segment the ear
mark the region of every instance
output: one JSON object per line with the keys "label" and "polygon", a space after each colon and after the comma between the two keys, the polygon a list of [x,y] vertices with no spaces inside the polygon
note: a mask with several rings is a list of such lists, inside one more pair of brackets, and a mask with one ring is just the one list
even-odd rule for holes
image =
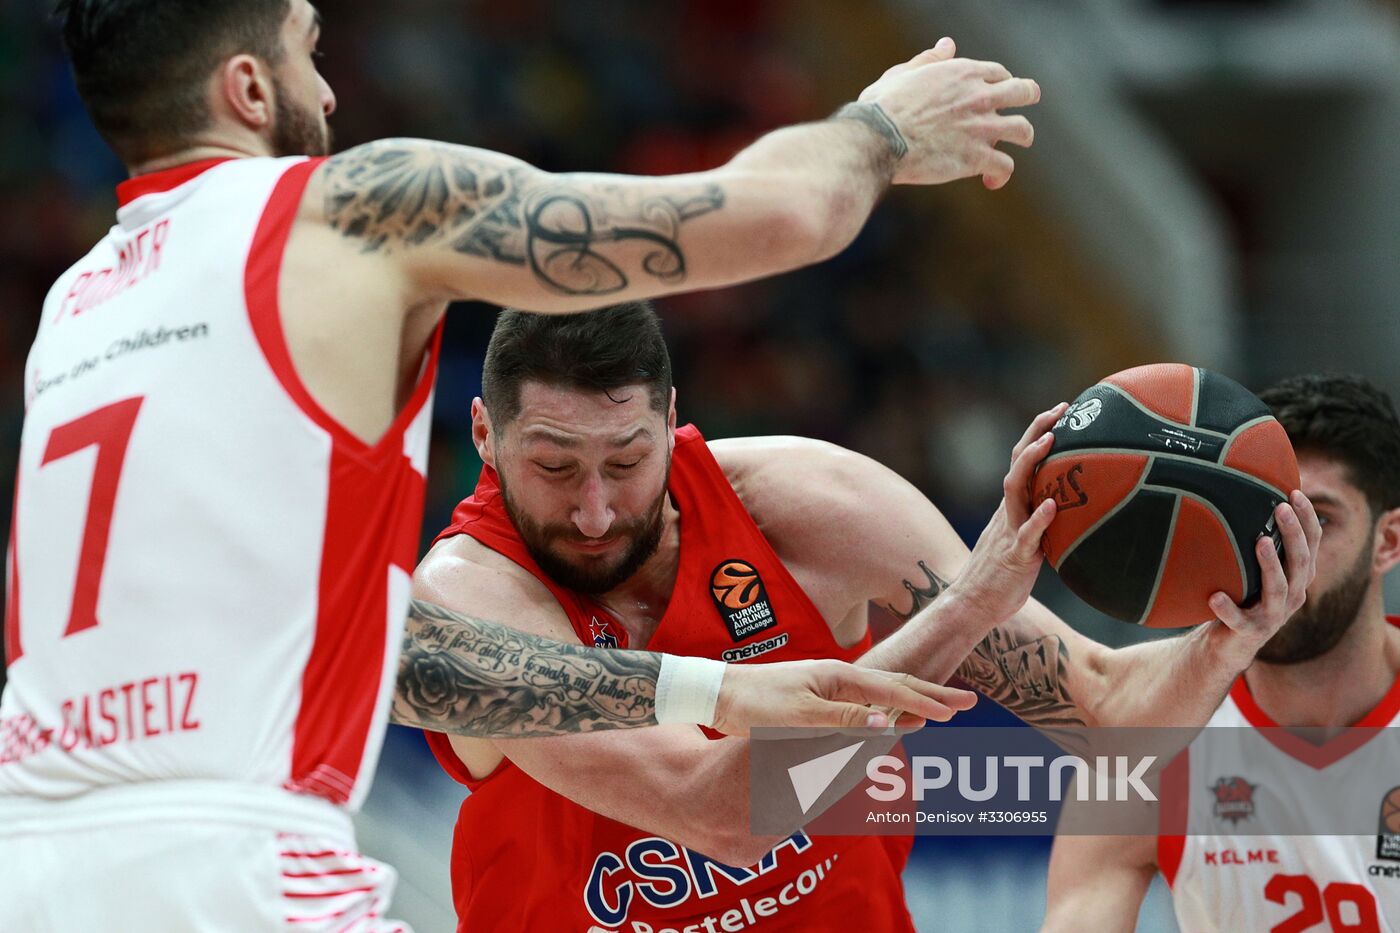
{"label": "ear", "polygon": [[677,395],[674,385],[670,393],[670,399],[667,417],[667,427],[668,449],[673,453],[675,442],[675,434],[677,423],[676,403]]}
{"label": "ear", "polygon": [[1373,572],[1382,575],[1400,563],[1400,507],[1382,512],[1376,523],[1373,547]]}
{"label": "ear", "polygon": [[253,132],[260,132],[271,126],[275,117],[274,86],[271,75],[262,61],[252,55],[240,54],[230,58],[219,71],[217,88],[220,107]]}
{"label": "ear", "polygon": [[493,433],[489,414],[481,398],[477,397],[473,399],[471,411],[473,441],[479,455],[485,464],[496,469]]}

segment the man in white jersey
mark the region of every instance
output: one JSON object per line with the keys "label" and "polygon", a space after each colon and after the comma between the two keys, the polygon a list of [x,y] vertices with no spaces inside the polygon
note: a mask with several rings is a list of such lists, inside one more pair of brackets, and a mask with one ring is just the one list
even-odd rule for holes
{"label": "man in white jersey", "polygon": [[[412,725],[487,735],[545,734],[680,720],[741,733],[756,721],[863,724],[873,702],[943,719],[967,699],[958,691],[825,663],[736,670],[633,652],[598,653],[534,638],[410,600],[440,323],[449,301],[468,297],[557,313],[596,305],[598,295],[636,297],[737,282],[818,261],[845,246],[889,183],[932,184],[975,175],[1000,188],[1014,167],[997,142],[1031,143],[1030,123],[998,110],[1036,102],[1039,88],[993,63],[955,60],[948,40],[889,72],[830,120],[771,133],[716,171],[664,179],[549,174],[497,153],[415,140],[380,141],[325,160],[334,97],[313,66],[320,18],[306,0],[68,0],[59,8],[79,90],[99,130],[128,165],[115,227],[50,290],[26,371],[26,409],[7,571],[5,640],[9,679],[0,708],[0,915],[5,929],[219,929],[376,927],[393,872],[355,854],[347,813],[365,797],[389,709]],[[1014,591],[1035,567],[1039,524],[1001,511],[967,575],[990,592]],[[404,644],[446,662],[428,666],[396,663]]]}
{"label": "man in white jersey", "polygon": [[[1061,836],[1055,843],[1050,864],[1047,931],[1131,931],[1153,873],[1160,870],[1170,887],[1182,931],[1400,931],[1400,817],[1383,826],[1385,800],[1400,804],[1400,758],[1395,741],[1373,729],[1400,725],[1400,618],[1383,613],[1383,576],[1400,562],[1400,419],[1387,395],[1358,377],[1304,376],[1285,380],[1262,394],[1287,431],[1298,453],[1302,489],[1315,505],[1324,529],[1308,601],[1260,651],[1209,725],[1236,728],[1228,733],[1207,731],[1163,775],[1163,831],[1161,836]],[[1247,828],[1265,813],[1314,811],[1338,800],[1354,810],[1349,824],[1376,827],[1365,836],[1250,835]],[[1324,742],[1253,731],[1279,726],[1333,730]]]}

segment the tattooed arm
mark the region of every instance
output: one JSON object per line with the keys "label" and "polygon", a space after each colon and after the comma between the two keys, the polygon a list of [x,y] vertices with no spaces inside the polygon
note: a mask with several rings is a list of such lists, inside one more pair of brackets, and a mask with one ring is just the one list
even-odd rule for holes
{"label": "tattooed arm", "polygon": [[636,727],[655,724],[655,691],[661,655],[634,651],[590,651],[581,646],[558,643],[462,615],[416,598],[411,605],[400,657],[397,687],[391,714],[394,723],[467,735],[502,737]]}
{"label": "tattooed arm", "polygon": [[[454,612],[435,604],[414,598],[406,626],[390,719],[399,724],[460,735],[498,738],[535,737],[656,725],[656,696],[663,655],[648,652],[592,648],[558,642]],[[832,661],[803,661],[772,665],[727,668],[715,710],[714,727],[725,734],[744,735],[755,725],[820,726],[865,726],[871,706],[915,711],[919,715],[943,719],[952,714],[943,701],[962,702],[957,691],[904,678],[881,675]]]}
{"label": "tattooed arm", "polygon": [[324,222],[359,252],[375,256],[401,270],[419,300],[476,299],[538,311],[581,310],[607,302],[724,285],[780,272],[823,259],[853,239],[889,178],[890,142],[861,120],[843,119],[784,131],[761,141],[726,167],[705,173],[657,178],[544,172],[508,156],[469,147],[409,139],[383,140],[349,150],[325,162],[315,178]]}
{"label": "tattooed arm", "polygon": [[825,121],[780,129],[761,138],[722,166],[706,172],[666,177],[547,173],[509,156],[480,149],[412,139],[390,139],[359,146],[331,158],[315,172],[302,204],[303,219],[325,225],[352,248],[384,261],[405,280],[410,304],[455,299],[479,299],[535,311],[567,311],[687,289],[709,288],[774,274],[826,258],[849,244],[890,182],[933,184],[978,174],[1009,178],[1010,158],[992,147],[1002,139],[1028,146],[1031,128],[1023,116],[1000,117],[996,109],[1034,103],[1039,89],[992,63],[939,61],[954,54],[950,44],[891,70],[860,97]]}

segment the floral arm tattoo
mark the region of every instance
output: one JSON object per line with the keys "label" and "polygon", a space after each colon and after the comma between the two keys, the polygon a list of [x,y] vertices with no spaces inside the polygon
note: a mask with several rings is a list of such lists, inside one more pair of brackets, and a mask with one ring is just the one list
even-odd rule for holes
{"label": "floral arm tattoo", "polygon": [[674,285],[687,279],[687,260],[679,239],[681,224],[724,207],[724,191],[716,184],[652,186],[611,182],[599,177],[552,175],[481,150],[424,141],[388,139],[356,147],[330,159],[325,168],[326,189],[324,209],[331,228],[358,243],[365,254],[434,246],[512,266],[527,267],[541,286],[568,295],[607,295],[625,290],[639,278]]}
{"label": "floral arm tattoo", "polygon": [[662,656],[647,652],[589,648],[555,642],[460,614],[420,600],[413,600],[404,637],[391,719],[399,724],[476,737],[510,738],[655,725],[655,690]]}

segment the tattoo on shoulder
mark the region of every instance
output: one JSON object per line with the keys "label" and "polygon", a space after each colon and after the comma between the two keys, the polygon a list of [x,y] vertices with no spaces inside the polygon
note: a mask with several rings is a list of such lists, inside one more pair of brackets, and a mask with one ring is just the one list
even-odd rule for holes
{"label": "tattoo on shoulder", "polygon": [[911,602],[908,610],[900,610],[890,603],[885,606],[903,622],[907,622],[925,606],[947,589],[949,583],[929,568],[922,559],[917,565],[925,579],[917,582],[905,579],[901,582],[909,595]]}
{"label": "tattoo on shoulder", "polygon": [[1086,725],[1065,683],[1070,657],[1068,648],[1057,635],[1021,636],[999,626],[991,631],[958,668],[958,675],[980,692],[1007,708],[1026,722],[1054,734],[1057,729],[1072,729]]}
{"label": "tattoo on shoulder", "polygon": [[655,688],[661,656],[645,652],[594,649],[554,642],[459,614],[427,602],[413,600],[402,648],[391,718],[398,723],[436,731],[481,737],[536,736],[643,726],[655,724]]}
{"label": "tattoo on shoulder", "polygon": [[833,119],[849,119],[867,124],[885,143],[894,162],[900,161],[908,152],[908,142],[885,110],[877,102],[853,102],[842,107],[833,115]]}
{"label": "tattoo on shoulder", "polygon": [[669,284],[685,280],[688,262],[678,240],[682,223],[724,207],[724,191],[716,184],[696,184],[690,190],[659,194],[631,186],[566,175],[549,175],[515,163],[504,164],[466,148],[420,141],[386,140],[351,149],[327,161],[325,209],[331,228],[358,242],[366,254],[442,243],[456,252],[510,265],[528,267],[538,281],[554,291],[574,295],[605,295],[625,290],[639,273]]}

